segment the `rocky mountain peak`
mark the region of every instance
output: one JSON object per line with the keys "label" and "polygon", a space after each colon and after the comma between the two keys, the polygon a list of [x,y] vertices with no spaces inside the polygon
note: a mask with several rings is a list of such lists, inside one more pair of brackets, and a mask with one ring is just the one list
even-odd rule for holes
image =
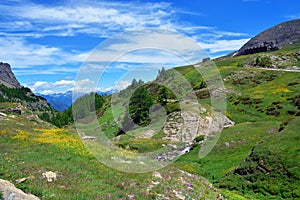
{"label": "rocky mountain peak", "polygon": [[300,42],[300,19],[297,19],[279,24],[271,28],[264,31],[253,38],[251,39],[237,51],[234,55],[235,56],[251,54],[256,53],[269,51],[276,50],[288,45],[294,44]]}
{"label": "rocky mountain peak", "polygon": [[0,62],[0,83],[6,86],[6,87],[13,88],[20,88],[22,87],[16,78],[14,74],[11,69],[11,66],[7,63]]}

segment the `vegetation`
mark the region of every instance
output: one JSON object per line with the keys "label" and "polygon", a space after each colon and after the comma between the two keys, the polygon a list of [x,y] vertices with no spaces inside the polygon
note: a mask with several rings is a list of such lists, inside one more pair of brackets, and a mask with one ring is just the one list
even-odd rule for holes
{"label": "vegetation", "polygon": [[103,97],[99,95],[94,93],[90,93],[83,96],[79,98],[66,110],[62,112],[53,111],[52,109],[52,112],[44,112],[39,115],[39,117],[45,121],[49,122],[58,127],[62,127],[67,125],[73,122],[75,116],[75,120],[85,119],[86,118],[94,112],[99,111],[102,107],[104,103],[104,99]]}
{"label": "vegetation", "polygon": [[[11,88],[7,87],[2,84],[0,84],[0,94],[2,94],[0,97],[0,102],[19,102],[23,101],[30,102],[36,102],[40,100],[40,99],[45,100],[44,98],[40,97],[34,96],[30,89],[25,87],[17,88]],[[32,95],[30,95],[31,93]]]}
{"label": "vegetation", "polygon": [[131,95],[129,106],[129,113],[130,117],[133,121],[135,123],[141,126],[145,126],[149,124],[151,120],[150,118],[149,111],[149,110],[153,104],[153,99],[146,89],[145,87],[141,87],[137,89],[136,89],[132,96]]}
{"label": "vegetation", "polygon": [[298,184],[300,175],[297,167],[300,159],[298,146],[299,140],[299,135],[297,132],[299,128],[300,118],[298,117],[291,121],[287,127],[280,133],[276,133],[270,137],[258,143],[251,151],[248,157],[243,161],[232,171],[225,176],[218,180],[216,185],[221,188],[226,188],[230,190],[235,190],[250,197],[255,196],[258,198],[266,198],[270,199],[275,197],[284,198],[296,199],[300,198],[300,189]]}
{"label": "vegetation", "polygon": [[[300,199],[299,172],[300,159],[299,155],[300,95],[300,73],[246,67],[253,60],[259,68],[270,67],[270,55],[280,55],[293,54],[299,51],[299,44],[287,47],[278,51],[234,57],[224,57],[216,60],[217,67],[224,81],[227,98],[227,117],[234,121],[236,125],[223,130],[217,143],[211,152],[203,159],[198,156],[204,136],[195,137],[193,148],[190,152],[180,157],[177,161],[160,172],[163,177],[162,181],[148,173],[144,174],[129,174],[120,172],[102,165],[86,150],[79,137],[72,128],[73,117],[84,124],[89,118],[90,113],[97,114],[100,127],[111,141],[126,152],[143,153],[159,150],[162,146],[173,145],[170,141],[163,139],[165,135],[161,129],[164,120],[156,108],[164,108],[167,114],[180,110],[180,97],[191,94],[190,88],[184,88],[184,81],[188,81],[198,98],[199,103],[208,109],[210,105],[210,93],[206,87],[205,81],[193,66],[178,67],[172,70],[161,69],[156,80],[147,84],[134,79],[129,87],[119,93],[116,104],[112,109],[111,102],[112,96],[103,97],[93,93],[81,97],[72,105],[75,110],[74,116],[71,108],[64,112],[40,112],[40,118],[66,129],[54,128],[46,122],[40,122],[28,109],[23,116],[9,116],[0,122],[1,127],[0,134],[0,178],[12,181],[24,177],[31,177],[27,181],[17,184],[19,188],[45,199],[127,199],[132,195],[137,199],[153,199],[176,198],[174,190],[182,193],[186,199],[216,199],[220,193],[228,199]],[[48,170],[55,171],[58,175],[58,180],[53,183],[48,183],[41,178],[41,173]],[[130,119],[140,126],[135,129],[125,128],[125,133],[120,134],[118,120],[124,123]],[[132,93],[128,113],[125,117],[125,96]],[[182,88],[175,94],[168,82]],[[148,130],[153,130],[156,134],[140,137]],[[0,108],[16,106],[11,103],[3,103]],[[211,182],[213,186],[202,180],[200,176]],[[177,172],[178,168],[187,172]],[[150,107],[153,112],[149,114]]]}

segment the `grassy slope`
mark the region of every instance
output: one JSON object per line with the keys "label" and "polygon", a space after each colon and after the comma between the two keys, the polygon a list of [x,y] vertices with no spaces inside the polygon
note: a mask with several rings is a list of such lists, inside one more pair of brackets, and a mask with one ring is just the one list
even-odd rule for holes
{"label": "grassy slope", "polygon": [[[207,157],[199,159],[197,155],[199,147],[182,157],[173,165],[161,171],[164,177],[172,176],[170,180],[166,179],[147,194],[147,188],[153,179],[152,174],[130,174],[122,173],[106,167],[101,164],[90,155],[81,143],[75,131],[53,129],[46,124],[39,123],[33,118],[29,118],[30,113],[7,120],[1,120],[0,143],[0,177],[14,182],[18,178],[33,176],[28,180],[17,185],[18,187],[35,194],[45,199],[82,199],[127,198],[129,194],[134,194],[139,199],[156,197],[160,194],[172,193],[171,188],[187,193],[186,185],[176,179],[183,174],[174,173],[170,175],[168,171],[175,172],[177,167],[203,176],[223,189],[229,199],[257,198],[262,199],[295,197],[300,188],[294,182],[299,179],[298,168],[300,159],[291,160],[294,157],[299,156],[298,141],[299,119],[287,126],[285,130],[279,133],[277,131],[281,123],[294,116],[287,111],[298,109],[287,99],[300,93],[300,84],[288,84],[292,82],[300,82],[300,74],[290,72],[266,71],[259,69],[248,69],[236,67],[238,63],[258,55],[251,55],[231,58],[223,58],[216,61],[219,70],[225,81],[225,86],[232,92],[228,94],[227,111],[227,116],[237,123],[235,126],[224,130],[217,144]],[[264,159],[273,158],[270,162],[273,173],[271,179],[265,171],[256,171],[248,176],[241,176],[235,169],[249,169],[260,164],[253,158],[253,154]],[[214,199],[219,193],[209,189],[209,185],[201,179],[186,179],[195,185],[190,196]],[[109,137],[113,137],[118,128],[112,123],[113,116],[108,109],[99,119],[102,128]],[[195,86],[201,82],[201,77],[192,66],[175,68],[181,73]],[[132,145],[149,150],[161,145],[159,133],[156,137],[158,143],[154,142],[154,146],[147,141],[146,146],[144,141],[132,141]],[[47,183],[41,177],[41,173],[49,170],[56,171],[59,177],[55,183]],[[240,80],[229,77],[238,71],[251,75]],[[280,54],[299,50],[298,46],[292,46],[273,53]],[[291,189],[290,191],[278,189],[274,186],[282,184]],[[288,170],[289,174],[281,173],[280,169],[283,165]],[[209,99],[202,99],[199,101],[209,104]],[[257,186],[257,190],[253,190],[253,185]],[[287,144],[294,144],[293,148]],[[268,190],[269,186],[274,188]],[[263,179],[259,177],[268,177]]]}
{"label": "grassy slope", "polygon": [[[288,111],[298,112],[299,108],[292,104],[289,98],[297,96],[300,92],[300,73],[277,71],[269,71],[252,68],[243,68],[237,67],[237,63],[252,59],[256,56],[261,56],[267,53],[259,53],[253,55],[219,59],[216,63],[224,80],[225,87],[231,91],[228,95],[227,108],[227,116],[238,124],[233,127],[223,130],[218,143],[208,156],[202,159],[196,158],[200,147],[198,147],[188,154],[181,157],[176,163],[177,166],[188,171],[199,174],[207,178],[221,188],[229,189],[227,195],[228,199],[236,199],[241,198],[237,194],[253,199],[288,198],[299,198],[299,183],[300,175],[295,171],[299,171],[300,159],[290,159],[294,157],[299,157],[299,133],[300,127],[299,118],[296,119],[290,127],[286,127],[285,131],[278,133],[279,124],[295,116]],[[241,176],[234,171],[238,167],[254,169],[258,164],[251,159],[253,149],[257,159],[261,157],[266,160],[267,164],[271,166],[272,172],[270,176],[268,171],[256,171],[252,174],[248,176]],[[277,55],[299,51],[299,45],[288,47],[279,51],[268,53]],[[283,172],[281,168],[289,169]],[[233,73],[238,75],[236,76],[232,78]],[[204,99],[199,102],[208,102]],[[293,172],[289,172],[290,168]]]}
{"label": "grassy slope", "polygon": [[[33,120],[27,119],[30,115],[26,114],[21,116],[15,116],[9,115],[4,119],[0,121],[1,126],[0,135],[0,178],[8,180],[16,184],[17,187],[34,194],[44,199],[128,199],[128,195],[133,195],[137,199],[147,199],[169,197],[174,200],[175,194],[173,190],[180,192],[186,196],[192,198],[215,199],[220,193],[216,190],[212,190],[210,184],[206,181],[198,177],[183,173],[171,166],[160,171],[164,179],[160,181],[153,177],[151,173],[141,174],[135,174],[123,173],[107,167],[98,162],[86,149],[82,143],[77,133],[73,130],[59,129],[50,127],[45,123],[38,123]],[[42,173],[50,170],[55,172],[58,176],[57,182],[47,183],[45,179],[42,179]],[[148,192],[147,188],[151,185],[153,180],[162,182],[155,186]],[[29,179],[21,183],[16,183],[16,180],[24,177],[29,177]],[[9,107],[9,104],[4,105]]]}
{"label": "grassy slope", "polygon": [[300,180],[299,165],[300,156],[299,151],[299,131],[300,117],[293,119],[283,131],[279,133],[275,133],[270,137],[265,138],[251,150],[251,154],[244,160],[232,171],[225,176],[218,180],[217,185],[220,187],[238,191],[244,193],[246,197],[266,198],[270,199],[279,198],[284,198],[295,199],[300,197],[299,178]]}

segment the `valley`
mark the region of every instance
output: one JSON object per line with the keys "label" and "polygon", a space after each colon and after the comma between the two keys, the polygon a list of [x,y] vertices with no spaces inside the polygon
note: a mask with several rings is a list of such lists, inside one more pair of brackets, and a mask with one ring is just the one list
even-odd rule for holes
{"label": "valley", "polygon": [[[0,93],[0,178],[14,183],[16,187],[41,199],[202,199],[300,199],[299,175],[300,156],[299,152],[300,108],[300,43],[295,43],[283,46],[278,50],[235,56],[227,55],[207,62],[214,62],[216,67],[213,71],[205,67],[207,63],[197,63],[187,66],[180,66],[167,70],[161,68],[155,80],[145,83],[141,80],[134,79],[127,88],[113,94],[101,95],[94,93],[82,95],[69,108],[60,113],[51,107],[44,98],[36,96],[29,88],[21,87],[13,77],[13,84],[8,84],[8,79],[1,80]],[[213,72],[218,71],[224,85],[221,89],[222,96],[218,96],[219,87],[211,87],[198,72],[199,68],[204,70],[207,77],[215,78]],[[47,172],[55,173],[55,177],[49,181],[43,176]],[[0,184],[0,194],[4,192]],[[20,113],[11,111],[21,109]],[[1,198],[9,199],[8,195]],[[220,98],[225,96],[225,102]]]}

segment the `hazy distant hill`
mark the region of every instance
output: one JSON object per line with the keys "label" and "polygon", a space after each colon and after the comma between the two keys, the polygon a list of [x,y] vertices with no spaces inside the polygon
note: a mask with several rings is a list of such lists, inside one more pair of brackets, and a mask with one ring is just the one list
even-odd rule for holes
{"label": "hazy distant hill", "polygon": [[[76,98],[72,100],[73,96],[72,98],[73,94],[72,91],[68,91],[64,93],[42,94],[36,94],[46,99],[47,102],[54,108],[59,111],[63,111],[68,109],[74,101],[75,100],[79,97],[85,94],[83,93],[78,95],[78,93],[77,92],[78,97],[74,97]],[[98,91],[97,94],[102,95],[108,95],[117,92],[117,91],[112,90],[110,91],[104,92]]]}

